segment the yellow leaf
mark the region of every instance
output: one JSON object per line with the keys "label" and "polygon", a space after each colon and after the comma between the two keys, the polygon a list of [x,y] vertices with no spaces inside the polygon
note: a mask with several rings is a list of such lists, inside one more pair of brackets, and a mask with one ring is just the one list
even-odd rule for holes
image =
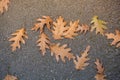
{"label": "yellow leaf", "polygon": [[100,33],[100,34],[104,35],[104,30],[108,28],[104,25],[107,24],[106,22],[98,19],[98,16],[94,16],[92,19],[91,23],[93,24],[91,28],[91,31],[94,31],[96,28],[96,34]]}

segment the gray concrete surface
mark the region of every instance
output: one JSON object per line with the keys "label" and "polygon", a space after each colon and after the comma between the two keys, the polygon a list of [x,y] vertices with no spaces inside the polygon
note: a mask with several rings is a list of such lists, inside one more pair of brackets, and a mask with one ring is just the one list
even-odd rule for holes
{"label": "gray concrete surface", "polygon": [[[94,77],[96,73],[95,66],[94,64],[95,58],[99,58],[103,62],[105,69],[105,73],[107,77],[107,80],[120,80],[120,48],[116,48],[113,46],[108,45],[110,44],[111,40],[106,40],[106,37],[104,37],[100,35],[95,35],[95,33],[87,33],[87,35],[80,35],[75,38],[75,40],[70,40],[68,39],[55,41],[51,36],[51,33],[47,30],[45,31],[48,35],[50,37],[51,41],[56,43],[60,42],[62,44],[68,44],[74,54],[78,56],[79,52],[83,51],[88,44],[92,47],[89,55],[90,59],[91,57],[90,64],[85,70],[81,71],[79,71],[75,70],[73,62],[67,60],[65,64],[61,61],[57,63],[55,59],[55,58],[50,56],[50,51],[48,50],[46,55],[43,58],[39,51],[38,47],[36,47],[36,43],[35,43],[38,38],[38,32],[33,32],[30,30],[33,25],[34,24],[36,19],[44,15],[46,15],[50,16],[54,19],[58,17],[60,15],[64,17],[66,21],[75,20],[80,19],[81,23],[85,23],[89,25],[92,17],[97,14],[100,18],[100,19],[104,20],[108,22],[108,28],[109,28],[108,32],[112,32],[116,29],[120,29],[120,0],[10,0],[9,10],[2,15],[0,13],[0,80],[4,80],[3,79],[7,73],[17,76],[21,80],[95,80]],[[21,46],[21,48],[14,52],[11,52],[10,44],[11,44],[8,40],[10,36],[11,33],[20,28],[24,26],[26,28],[29,38],[30,39],[26,40],[26,44]]]}

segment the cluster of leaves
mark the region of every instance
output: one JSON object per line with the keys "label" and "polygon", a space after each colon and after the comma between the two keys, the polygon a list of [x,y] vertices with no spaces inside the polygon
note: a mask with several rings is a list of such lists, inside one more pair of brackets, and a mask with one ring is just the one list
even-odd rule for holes
{"label": "cluster of leaves", "polygon": [[[90,28],[88,25],[84,24],[80,24],[79,21],[79,20],[74,21],[70,21],[69,26],[68,24],[64,19],[63,17],[59,16],[56,20],[56,22],[55,22],[50,18],[52,17],[46,16],[42,16],[42,19],[40,18],[36,20],[38,22],[36,22],[31,30],[36,31],[40,30],[38,31],[40,32],[39,36],[39,39],[35,42],[37,42],[37,46],[38,46],[40,50],[42,55],[44,56],[46,52],[46,51],[48,48],[51,52],[51,56],[55,56],[57,62],[61,59],[65,64],[65,58],[67,58],[69,60],[73,60],[75,67],[76,70],[84,70],[87,65],[88,67],[89,63],[87,62],[91,59],[88,57],[88,53],[90,50],[90,46],[88,45],[85,50],[85,51],[80,54],[82,56],[76,56],[71,52],[71,48],[69,48],[68,49],[67,44],[62,45],[59,43],[56,44],[51,42],[49,38],[44,31],[45,26],[46,27],[51,31],[53,35],[52,36],[55,40],[67,38],[68,39],[74,39],[75,37],[76,36],[80,34],[85,34],[89,31],[93,32],[95,30],[97,35],[99,33],[104,36],[107,36],[107,39],[113,39],[111,45],[115,45],[116,47],[120,47],[120,32],[119,30],[115,30],[115,34],[113,33],[109,33],[104,31],[108,28],[105,25],[108,23],[106,22],[98,19],[98,16],[95,16],[93,17],[91,22],[92,26]],[[16,32],[10,35],[14,36],[10,38],[9,41],[13,42],[10,46],[12,47],[12,51],[15,51],[18,47],[20,50],[20,43],[26,44],[24,38],[28,39],[27,33],[25,29],[26,28],[22,28],[18,30],[16,30]],[[95,77],[96,80],[105,80],[104,68],[102,64],[99,59],[96,59],[95,65],[96,64],[97,73]],[[10,0],[0,0],[0,13],[3,13],[8,10],[8,5],[10,2]],[[4,80],[18,80],[18,78],[14,76],[10,75],[7,75]]]}
{"label": "cluster of leaves", "polygon": [[83,33],[83,32],[86,33],[89,29],[90,28],[86,25],[81,24],[83,25],[79,25],[79,20],[72,22],[71,20],[69,25],[68,27],[66,21],[64,21],[64,20],[60,15],[57,20],[57,22],[53,22],[53,30],[52,31],[54,40],[55,39],[64,39],[65,38],[72,39],[79,34],[78,33],[78,32]]}
{"label": "cluster of leaves", "polygon": [[[69,60],[73,60],[74,65],[76,70],[83,70],[89,65],[88,61],[91,59],[88,57],[88,53],[90,50],[90,45],[87,46],[85,50],[85,51],[80,54],[82,56],[76,56],[71,52],[71,48],[68,48],[67,44],[65,44],[61,45],[60,43],[54,44],[56,43],[52,43],[47,35],[44,31],[44,28],[47,27],[47,28],[51,33],[52,31],[52,36],[55,40],[67,38],[70,39],[74,39],[75,37],[76,36],[80,34],[85,34],[89,31],[91,32],[95,30],[97,35],[98,33],[104,36],[107,36],[107,39],[113,39],[113,43],[112,41],[111,45],[116,45],[116,47],[120,47],[120,32],[119,30],[115,30],[116,34],[106,32],[104,31],[108,28],[105,26],[106,22],[98,19],[98,16],[94,16],[92,19],[91,24],[93,26],[89,27],[89,26],[85,24],[81,24],[80,25],[79,20],[73,21],[75,22],[70,21],[69,26],[67,23],[64,19],[63,17],[59,16],[56,20],[56,22],[55,22],[50,18],[52,17],[47,16],[43,16],[42,19],[37,19],[37,22],[36,22],[31,30],[35,31],[39,31],[39,39],[37,41],[37,46],[38,46],[40,50],[42,55],[44,56],[46,54],[46,50],[49,49],[51,52],[51,56],[55,56],[57,63],[61,58],[62,62],[66,63],[65,62],[65,58],[67,58]],[[28,38],[28,37],[24,28],[22,28],[16,31],[16,32],[12,34],[13,37],[9,39],[9,41],[13,41],[13,44],[11,44],[12,50],[13,51],[14,51],[18,48],[16,47],[20,48],[20,42],[24,44],[25,44],[25,42],[23,38]],[[97,73],[95,77],[96,80],[105,80],[104,68],[102,64],[99,59],[96,59],[95,65],[96,64]]]}
{"label": "cluster of leaves", "polygon": [[[36,22],[31,30],[36,31],[38,31],[39,29],[40,33],[39,38],[37,42],[39,44],[36,46],[39,46],[41,51],[44,56],[46,52],[46,49],[51,49],[51,45],[55,43],[51,43],[47,35],[45,34],[44,29],[46,27],[51,31],[53,35],[52,35],[55,40],[67,38],[70,39],[75,39],[73,38],[79,34],[79,33],[82,34],[86,34],[87,31],[94,31],[94,29],[96,30],[96,34],[100,33],[100,34],[104,36],[104,35],[107,36],[107,39],[113,39],[113,43],[112,41],[111,45],[116,45],[116,47],[120,47],[120,32],[119,30],[115,30],[116,34],[105,32],[105,28],[106,29],[108,28],[103,24],[106,24],[106,22],[98,19],[98,16],[94,16],[91,22],[92,24],[92,25],[90,28],[89,26],[85,24],[81,24],[80,26],[79,21],[79,20],[72,22],[71,20],[69,26],[67,25],[66,21],[63,20],[65,19],[60,16],[55,20],[58,22],[53,22],[53,20],[48,16],[43,16],[42,19],[37,19],[37,22]],[[18,30],[14,33],[10,35],[14,36],[14,37],[9,39],[9,41],[13,41],[15,42],[11,45],[12,47],[12,51],[14,51],[18,48],[16,47],[20,48],[20,43],[21,41],[24,45],[25,43],[25,42],[23,38],[28,38],[28,37],[24,28],[22,28]],[[56,47],[58,47],[57,45]]]}

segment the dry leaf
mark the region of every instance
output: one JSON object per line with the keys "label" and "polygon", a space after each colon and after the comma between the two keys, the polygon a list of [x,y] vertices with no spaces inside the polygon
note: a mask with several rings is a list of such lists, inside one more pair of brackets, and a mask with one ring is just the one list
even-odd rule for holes
{"label": "dry leaf", "polygon": [[91,28],[91,30],[92,32],[95,28],[96,30],[96,34],[99,33],[103,35],[104,35],[104,30],[108,28],[104,25],[107,24],[106,22],[98,19],[98,16],[94,16],[91,22],[91,24],[93,24]]}
{"label": "dry leaf", "polygon": [[95,75],[96,80],[106,80],[105,77],[104,72],[104,68],[102,64],[101,64],[99,59],[96,59],[95,65],[96,63],[97,72],[96,77]]}
{"label": "dry leaf", "polygon": [[107,39],[113,39],[112,43],[110,44],[112,45],[116,45],[116,47],[120,47],[120,31],[119,30],[115,30],[115,32],[116,34],[111,33],[107,33],[105,34],[107,37]]}
{"label": "dry leaf", "polygon": [[53,38],[56,39],[63,39],[63,33],[69,28],[66,27],[66,23],[62,17],[60,15],[59,18],[58,17],[57,22],[53,22],[53,26],[54,24],[52,32],[53,34]]}
{"label": "dry leaf", "polygon": [[71,49],[69,48],[67,48],[67,44],[62,45],[61,47],[59,42],[58,44],[53,44],[50,46],[51,52],[51,56],[55,55],[57,62],[58,62],[61,57],[61,59],[64,63],[65,62],[65,58],[68,58],[68,60],[73,59],[74,59],[74,57],[72,53],[71,54]]}
{"label": "dry leaf", "polygon": [[96,74],[95,79],[98,80],[106,80],[104,75],[102,74]]}
{"label": "dry leaf", "polygon": [[8,40],[13,42],[13,44],[11,44],[12,50],[13,51],[15,51],[17,47],[18,48],[20,49],[20,42],[24,44],[25,44],[25,42],[23,38],[28,38],[28,35],[27,37],[26,32],[24,28],[20,28],[22,29],[16,30],[16,32],[10,35],[14,36]]}
{"label": "dry leaf", "polygon": [[0,0],[0,13],[3,13],[5,8],[6,12],[8,9],[8,4],[11,2],[8,0]]}
{"label": "dry leaf", "polygon": [[82,33],[85,34],[86,34],[87,31],[89,31],[89,26],[85,24],[80,25],[82,26],[79,25],[77,31],[81,33],[82,35]]}
{"label": "dry leaf", "polygon": [[37,24],[36,22],[34,26],[31,30],[37,31],[39,28],[41,33],[42,33],[45,26],[46,24],[46,26],[50,31],[51,26],[49,25],[53,22],[52,19],[48,16],[42,16],[43,19],[39,19],[41,18],[37,19]]}
{"label": "dry leaf", "polygon": [[78,70],[84,70],[86,66],[90,65],[88,64],[90,63],[85,63],[89,60],[88,55],[88,53],[90,49],[90,46],[87,46],[86,50],[81,54],[81,57],[77,56],[77,60],[74,59],[75,68]]}
{"label": "dry leaf", "polygon": [[65,33],[63,34],[65,38],[68,38],[73,39],[73,37],[78,35],[77,32],[79,21],[78,19],[77,21],[73,22],[71,21],[69,26],[67,30],[68,31],[63,32]]}
{"label": "dry leaf", "polygon": [[99,71],[96,71],[100,74],[102,74],[104,72],[104,68],[103,68],[102,64],[101,64],[99,59],[96,59],[96,62],[95,62],[97,70]]}
{"label": "dry leaf", "polygon": [[18,78],[14,76],[10,75],[7,75],[4,80],[18,80]]}
{"label": "dry leaf", "polygon": [[39,46],[43,56],[45,55],[46,51],[46,49],[49,49],[50,42],[48,37],[45,33],[41,33],[37,42],[39,44],[36,46]]}

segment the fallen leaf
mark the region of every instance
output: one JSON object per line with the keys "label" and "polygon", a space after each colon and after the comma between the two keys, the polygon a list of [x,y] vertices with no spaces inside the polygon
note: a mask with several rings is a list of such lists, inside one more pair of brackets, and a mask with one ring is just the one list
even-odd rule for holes
{"label": "fallen leaf", "polygon": [[37,19],[37,24],[36,22],[34,26],[31,30],[37,31],[39,28],[41,33],[42,33],[45,26],[46,24],[46,26],[50,31],[51,25],[51,23],[54,21],[48,16],[42,16],[43,19],[39,19],[41,18]]}
{"label": "fallen leaf", "polygon": [[100,74],[102,74],[104,72],[104,68],[103,68],[102,64],[101,64],[99,59],[96,59],[96,62],[95,62],[97,70],[99,71],[96,71]]}
{"label": "fallen leaf", "polygon": [[95,79],[98,80],[106,80],[104,75],[102,74],[96,74]]}
{"label": "fallen leaf", "polygon": [[111,33],[108,33],[104,34],[107,36],[107,39],[113,39],[112,43],[110,44],[112,45],[116,45],[116,47],[120,47],[120,31],[119,30],[115,30],[115,34]]}
{"label": "fallen leaf", "polygon": [[3,13],[5,9],[7,12],[8,8],[8,4],[11,2],[8,0],[0,0],[0,13]]}
{"label": "fallen leaf", "polygon": [[105,77],[104,72],[104,68],[102,64],[101,64],[99,59],[96,59],[96,62],[95,62],[97,70],[97,73],[95,77],[96,80],[106,80]]}
{"label": "fallen leaf", "polygon": [[74,59],[75,68],[78,70],[84,70],[86,66],[90,65],[88,64],[90,63],[85,63],[89,60],[88,55],[88,53],[90,49],[90,46],[87,46],[86,50],[81,54],[81,57],[77,56],[77,60]]}
{"label": "fallen leaf", "polygon": [[65,62],[65,58],[68,58],[68,60],[73,59],[74,59],[74,57],[72,53],[71,54],[71,49],[69,48],[67,48],[67,44],[62,45],[61,47],[59,42],[58,44],[53,44],[50,46],[51,52],[51,56],[55,55],[57,62],[58,62],[61,57],[61,59],[64,63]]}
{"label": "fallen leaf", "polygon": [[18,80],[18,78],[14,76],[10,75],[8,75],[3,79],[6,80]]}
{"label": "fallen leaf", "polygon": [[79,20],[78,20],[74,22],[71,21],[69,26],[68,27],[67,32],[66,30],[63,34],[65,38],[73,39],[73,37],[78,35],[77,31],[79,22]]}
{"label": "fallen leaf", "polygon": [[103,35],[104,35],[105,29],[106,29],[108,28],[104,25],[107,24],[106,22],[98,19],[98,16],[94,16],[92,19],[91,24],[93,24],[91,28],[91,31],[94,31],[96,28],[96,34],[99,33]]}
{"label": "fallen leaf", "polygon": [[53,26],[54,24],[52,32],[53,34],[53,38],[56,39],[63,39],[63,33],[69,28],[66,27],[66,23],[62,17],[60,15],[59,18],[58,17],[57,22],[53,22]]}
{"label": "fallen leaf", "polygon": [[89,31],[89,26],[85,24],[80,25],[82,26],[79,25],[77,31],[80,32],[81,35],[82,33],[85,34],[86,34],[87,31]]}
{"label": "fallen leaf", "polygon": [[36,46],[39,46],[43,56],[45,55],[46,51],[46,49],[49,49],[50,42],[48,37],[45,33],[41,33],[37,42],[39,44]]}
{"label": "fallen leaf", "polygon": [[22,29],[16,30],[16,32],[10,35],[14,36],[8,40],[13,42],[13,44],[11,44],[12,50],[13,51],[15,51],[17,47],[18,48],[20,49],[20,42],[24,44],[25,44],[25,42],[23,38],[28,38],[28,35],[27,37],[26,32],[24,28],[20,28]]}

